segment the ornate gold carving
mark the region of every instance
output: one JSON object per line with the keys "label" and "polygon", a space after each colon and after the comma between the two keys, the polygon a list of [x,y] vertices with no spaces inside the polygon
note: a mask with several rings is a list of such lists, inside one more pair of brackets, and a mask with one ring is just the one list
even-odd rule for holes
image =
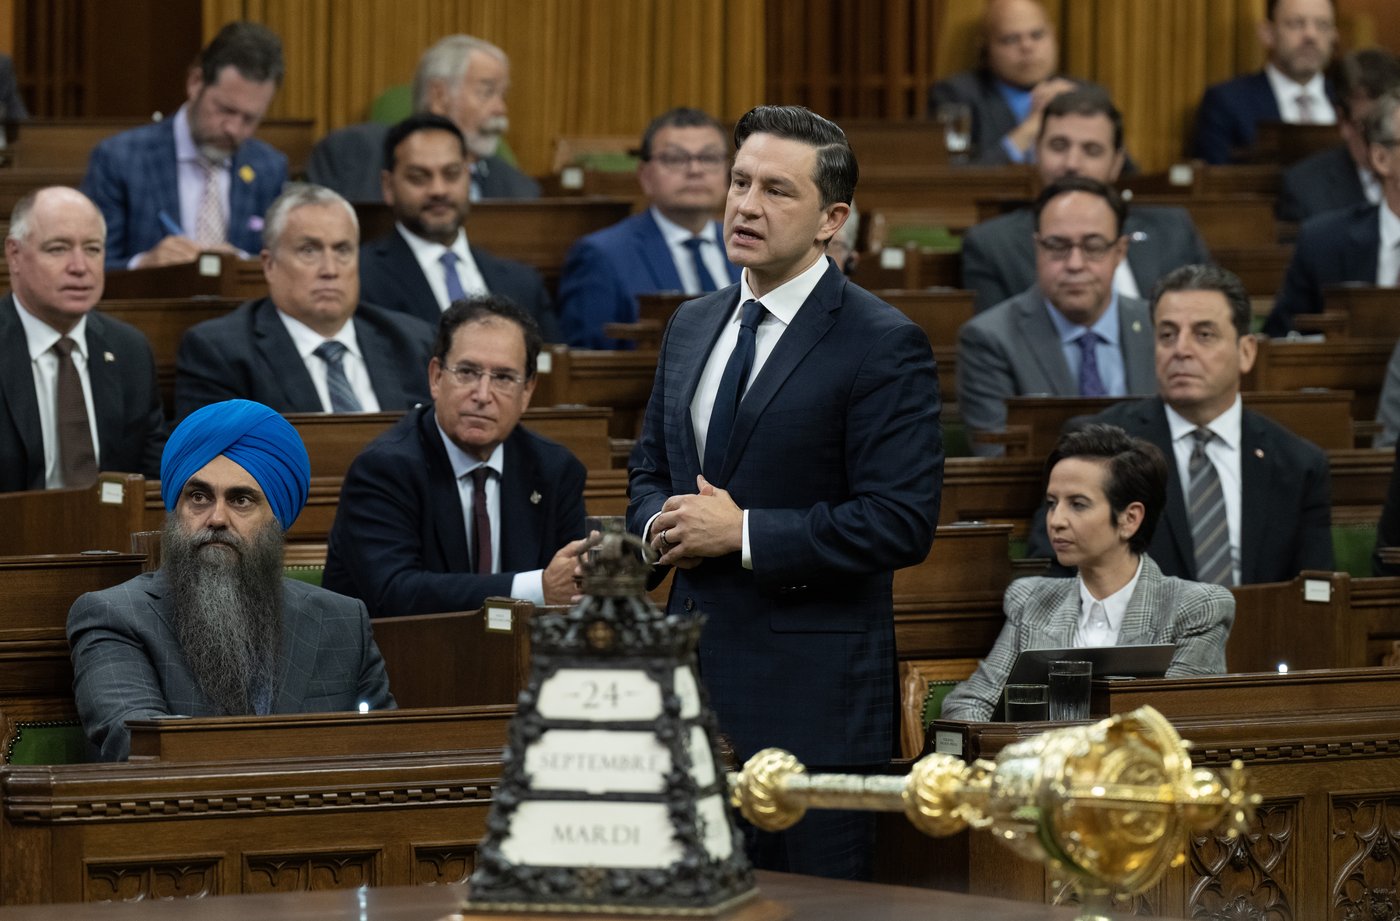
{"label": "ornate gold carving", "polygon": [[1332,827],[1331,866],[1338,868],[1332,889],[1333,917],[1342,921],[1394,921],[1400,917],[1400,898],[1396,895],[1400,884],[1400,795],[1363,797],[1334,797],[1332,801]]}
{"label": "ornate gold carving", "polygon": [[242,892],[247,893],[312,891],[349,889],[379,884],[379,849],[307,853],[245,854]]}
{"label": "ornate gold carving", "polygon": [[1380,756],[1400,754],[1400,739],[1389,738],[1380,740],[1358,739],[1327,743],[1288,743],[1242,747],[1216,748],[1202,746],[1193,750],[1193,761],[1203,765],[1226,764],[1238,760],[1246,764],[1258,761],[1274,763],[1313,760],[1338,760],[1356,758],[1374,758]]}
{"label": "ornate gold carving", "polygon": [[415,885],[455,884],[465,882],[475,868],[477,846],[473,842],[443,845],[414,845],[413,881]]}
{"label": "ornate gold carving", "polygon": [[1190,918],[1211,921],[1293,921],[1295,914],[1286,894],[1295,890],[1294,843],[1298,836],[1299,800],[1269,800],[1257,809],[1249,830],[1232,840],[1220,832],[1193,835],[1190,851],[1190,869],[1196,880],[1189,893]]}
{"label": "ornate gold carving", "polygon": [[158,861],[87,862],[85,900],[90,902],[117,901],[167,900],[202,897],[219,894],[221,855]]}

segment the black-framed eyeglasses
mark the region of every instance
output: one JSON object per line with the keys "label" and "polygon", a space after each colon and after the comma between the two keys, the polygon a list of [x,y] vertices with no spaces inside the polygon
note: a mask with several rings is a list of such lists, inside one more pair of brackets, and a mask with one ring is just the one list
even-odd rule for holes
{"label": "black-framed eyeglasses", "polygon": [[1092,235],[1078,241],[1056,236],[1044,237],[1036,235],[1035,240],[1042,252],[1053,261],[1066,261],[1074,249],[1078,248],[1086,260],[1094,262],[1100,261],[1107,257],[1120,238],[1110,240],[1099,235]]}
{"label": "black-framed eyeglasses", "polygon": [[443,369],[462,387],[473,389],[479,386],[480,381],[484,378],[488,380],[491,390],[502,395],[509,395],[517,392],[524,386],[525,378],[517,373],[508,371],[490,371],[479,366],[466,363]]}
{"label": "black-framed eyeglasses", "polygon": [[681,150],[668,149],[655,154],[652,159],[668,170],[678,172],[688,170],[693,162],[705,171],[712,172],[720,170],[726,166],[728,158],[725,154],[712,151],[693,153]]}

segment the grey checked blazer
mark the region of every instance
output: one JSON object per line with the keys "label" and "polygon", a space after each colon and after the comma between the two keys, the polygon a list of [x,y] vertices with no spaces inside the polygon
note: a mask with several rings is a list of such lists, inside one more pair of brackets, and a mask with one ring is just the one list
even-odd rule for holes
{"label": "grey checked blazer", "polygon": [[[1175,643],[1177,647],[1166,677],[1219,674],[1226,671],[1225,648],[1234,617],[1235,601],[1226,587],[1164,576],[1150,556],[1142,555],[1142,573],[1126,608],[1117,646]],[[1005,683],[1020,652],[1028,649],[1073,647],[1081,611],[1078,579],[1036,577],[1017,580],[1010,585],[1004,597],[1005,624],[992,650],[970,677],[952,690],[944,700],[941,718],[986,721],[993,717]]]}
{"label": "grey checked blazer", "polygon": [[[69,613],[67,631],[73,663],[76,706],[87,738],[101,760],[126,760],[131,740],[124,721],[170,715],[201,716],[226,715],[201,692],[187,665],[176,635],[169,584],[163,571],[141,575],[118,586],[80,596]],[[298,581],[283,579],[284,663],[273,713],[304,713],[354,710],[362,700],[375,710],[395,707],[384,665],[372,633],[364,603]]]}

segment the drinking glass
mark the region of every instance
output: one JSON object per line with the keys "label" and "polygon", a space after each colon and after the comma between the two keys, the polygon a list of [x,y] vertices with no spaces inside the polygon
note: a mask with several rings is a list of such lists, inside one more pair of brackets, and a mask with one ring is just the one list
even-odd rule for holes
{"label": "drinking glass", "polygon": [[1048,675],[1049,699],[1049,716],[1052,721],[1088,720],[1092,669],[1092,663],[1086,661],[1058,660],[1050,663]]}
{"label": "drinking glass", "polygon": [[1048,688],[1046,684],[1010,684],[1005,687],[1006,699],[1006,722],[1042,721],[1048,719]]}

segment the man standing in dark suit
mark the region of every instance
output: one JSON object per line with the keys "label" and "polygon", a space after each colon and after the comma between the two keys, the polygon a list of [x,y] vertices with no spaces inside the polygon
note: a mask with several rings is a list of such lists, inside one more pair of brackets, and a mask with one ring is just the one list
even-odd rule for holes
{"label": "man standing in dark suit", "polygon": [[5,244],[12,292],[0,300],[0,492],[91,485],[100,469],[156,476],[167,430],[150,346],[142,332],[94,309],[103,292],[105,230],[100,212],[83,194],[66,187],[51,187],[27,194],[14,207]]}
{"label": "man standing in dark suit", "polygon": [[1327,286],[1349,283],[1394,287],[1400,279],[1400,89],[1393,89],[1376,100],[1365,125],[1371,166],[1381,184],[1382,197],[1379,205],[1361,204],[1345,210],[1325,212],[1305,222],[1300,229],[1294,253],[1263,331],[1272,336],[1283,336],[1293,329],[1296,314],[1321,312],[1324,307],[1324,291]]}
{"label": "man standing in dark suit", "polygon": [[573,580],[577,556],[583,547],[585,467],[564,447],[517,424],[532,396],[541,338],[532,318],[506,299],[490,297],[455,302],[441,317],[429,371],[433,403],[410,411],[400,423],[370,444],[354,461],[345,479],[329,543],[323,586],[363,600],[376,617],[475,609],[491,596],[523,598],[539,604],[568,603],[576,591]]}
{"label": "man standing in dark suit", "polygon": [[223,27],[190,70],[187,82],[188,102],[171,118],[130,130],[105,140],[94,149],[82,187],[103,213],[108,226],[107,259],[108,268],[147,267],[192,261],[203,250],[252,253],[259,249],[265,209],[280,193],[287,176],[287,157],[252,137],[283,78],[281,39],[258,23],[234,22]]}
{"label": "man standing in dark suit", "polygon": [[433,337],[432,326],[415,317],[359,303],[358,226],[353,207],[336,193],[318,186],[295,184],[269,208],[262,260],[270,296],[247,302],[227,316],[197,324],[184,334],[177,357],[175,399],[177,416],[182,418],[201,406],[233,398],[253,399],[281,412],[369,412],[407,409],[428,399],[426,367]]}
{"label": "man standing in dark suit", "polygon": [[[1122,117],[1104,90],[1087,85],[1058,95],[1045,109],[1036,146],[1036,166],[1043,187],[1068,176],[1083,176],[1111,186],[1117,180],[1125,161]],[[985,310],[1028,289],[1036,281],[1035,232],[1033,210],[1027,206],[976,225],[965,234],[962,247],[962,286],[976,293],[975,309]],[[1179,265],[1209,262],[1209,254],[1186,209],[1176,207],[1133,207],[1122,229],[1128,242],[1126,259],[1119,262],[1112,285],[1121,294],[1138,299],[1147,296],[1160,275]]]}
{"label": "man standing in dark suit", "polygon": [[[499,154],[499,145],[508,127],[506,96],[510,87],[509,61],[503,49],[481,39],[461,34],[445,36],[425,52],[420,59],[413,83],[413,112],[443,115],[458,125],[472,153],[470,196],[473,201],[485,198],[538,198],[540,185]],[[388,127],[375,121],[342,128],[325,136],[313,149],[307,168],[309,180],[333,189],[352,201],[379,201],[381,152]]]}
{"label": "man standing in dark suit", "polygon": [[73,604],[66,626],[73,664],[75,705],[89,743],[102,761],[126,760],[131,742],[126,721],[174,716],[264,715],[394,708],[386,671],[363,604],[283,576],[283,538],[308,498],[310,467],[306,450],[294,428],[277,413],[257,403],[239,400],[208,406],[187,418],[173,433],[161,459],[160,484],[166,512],[161,567],[112,588],[83,595]]}
{"label": "man standing in dark suit", "polygon": [[[1236,275],[1215,266],[1184,266],[1160,281],[1153,306],[1158,395],[1150,399],[1121,403],[1087,420],[1116,425],[1159,446],[1169,461],[1168,504],[1147,551],[1165,574],[1191,580],[1241,584],[1291,580],[1304,569],[1332,570],[1334,564],[1330,527],[1330,475],[1326,454],[1266,417],[1243,408],[1239,393],[1241,376],[1252,368],[1257,345],[1250,331],[1251,307],[1247,293]],[[1223,507],[1230,563],[1218,569],[1219,580],[1203,571],[1196,547],[1207,540],[1200,531],[1212,505]],[[1042,513],[1032,531],[1031,556],[1048,555]]]}
{"label": "man standing in dark suit", "polygon": [[1238,160],[1254,143],[1258,121],[1281,121],[1292,124],[1333,124],[1336,120],[1332,97],[1323,74],[1336,42],[1335,8],[1332,0],[1267,0],[1267,20],[1259,24],[1259,39],[1269,57],[1264,70],[1211,86],[1206,91],[1198,109],[1192,156],[1210,163],[1222,164]]}
{"label": "man standing in dark suit", "polygon": [[[908,318],[853,284],[824,255],[828,243],[849,216],[858,166],[839,127],[800,107],[762,106],[739,119],[724,228],[729,258],[745,269],[738,284],[682,305],[669,323],[631,472],[628,526],[659,551],[661,568],[676,567],[667,609],[672,615],[705,617],[699,652],[701,675],[720,725],[741,761],[767,745],[786,748],[809,766],[866,772],[887,763],[897,745],[892,571],[925,560],[936,528],[943,467],[937,376],[928,339]],[[824,812],[777,836],[750,831],[749,850],[758,867],[854,878],[869,873],[870,814]]]}
{"label": "man standing in dark suit", "polygon": [[528,266],[495,256],[469,242],[463,225],[469,211],[467,146],[461,132],[452,121],[433,114],[414,115],[390,129],[384,141],[382,178],[383,196],[396,218],[395,230],[363,246],[360,255],[360,280],[363,299],[377,306],[419,317],[435,327],[441,314],[453,301],[466,297],[494,294],[508,297],[534,316],[547,343],[560,341],[557,318],[539,273]]}
{"label": "man standing in dark suit", "polygon": [[635,322],[638,316],[638,294],[679,290],[689,294],[704,294],[738,281],[739,269],[727,260],[717,217],[722,214],[728,159],[727,143],[722,129],[713,117],[698,109],[676,108],[660,115],[649,124],[641,140],[638,180],[651,205],[647,211],[579,239],[568,254],[560,280],[561,321],[570,346],[589,348],[618,348],[625,344],[604,335],[605,324]]}
{"label": "man standing in dark suit", "polygon": [[1390,90],[1400,86],[1400,60],[1388,50],[1373,48],[1350,53],[1342,58],[1335,67],[1336,105],[1341,145],[1306,157],[1284,172],[1277,210],[1280,220],[1299,222],[1321,213],[1366,204],[1378,204],[1381,199],[1380,183],[1371,169],[1364,125],[1377,99]]}

